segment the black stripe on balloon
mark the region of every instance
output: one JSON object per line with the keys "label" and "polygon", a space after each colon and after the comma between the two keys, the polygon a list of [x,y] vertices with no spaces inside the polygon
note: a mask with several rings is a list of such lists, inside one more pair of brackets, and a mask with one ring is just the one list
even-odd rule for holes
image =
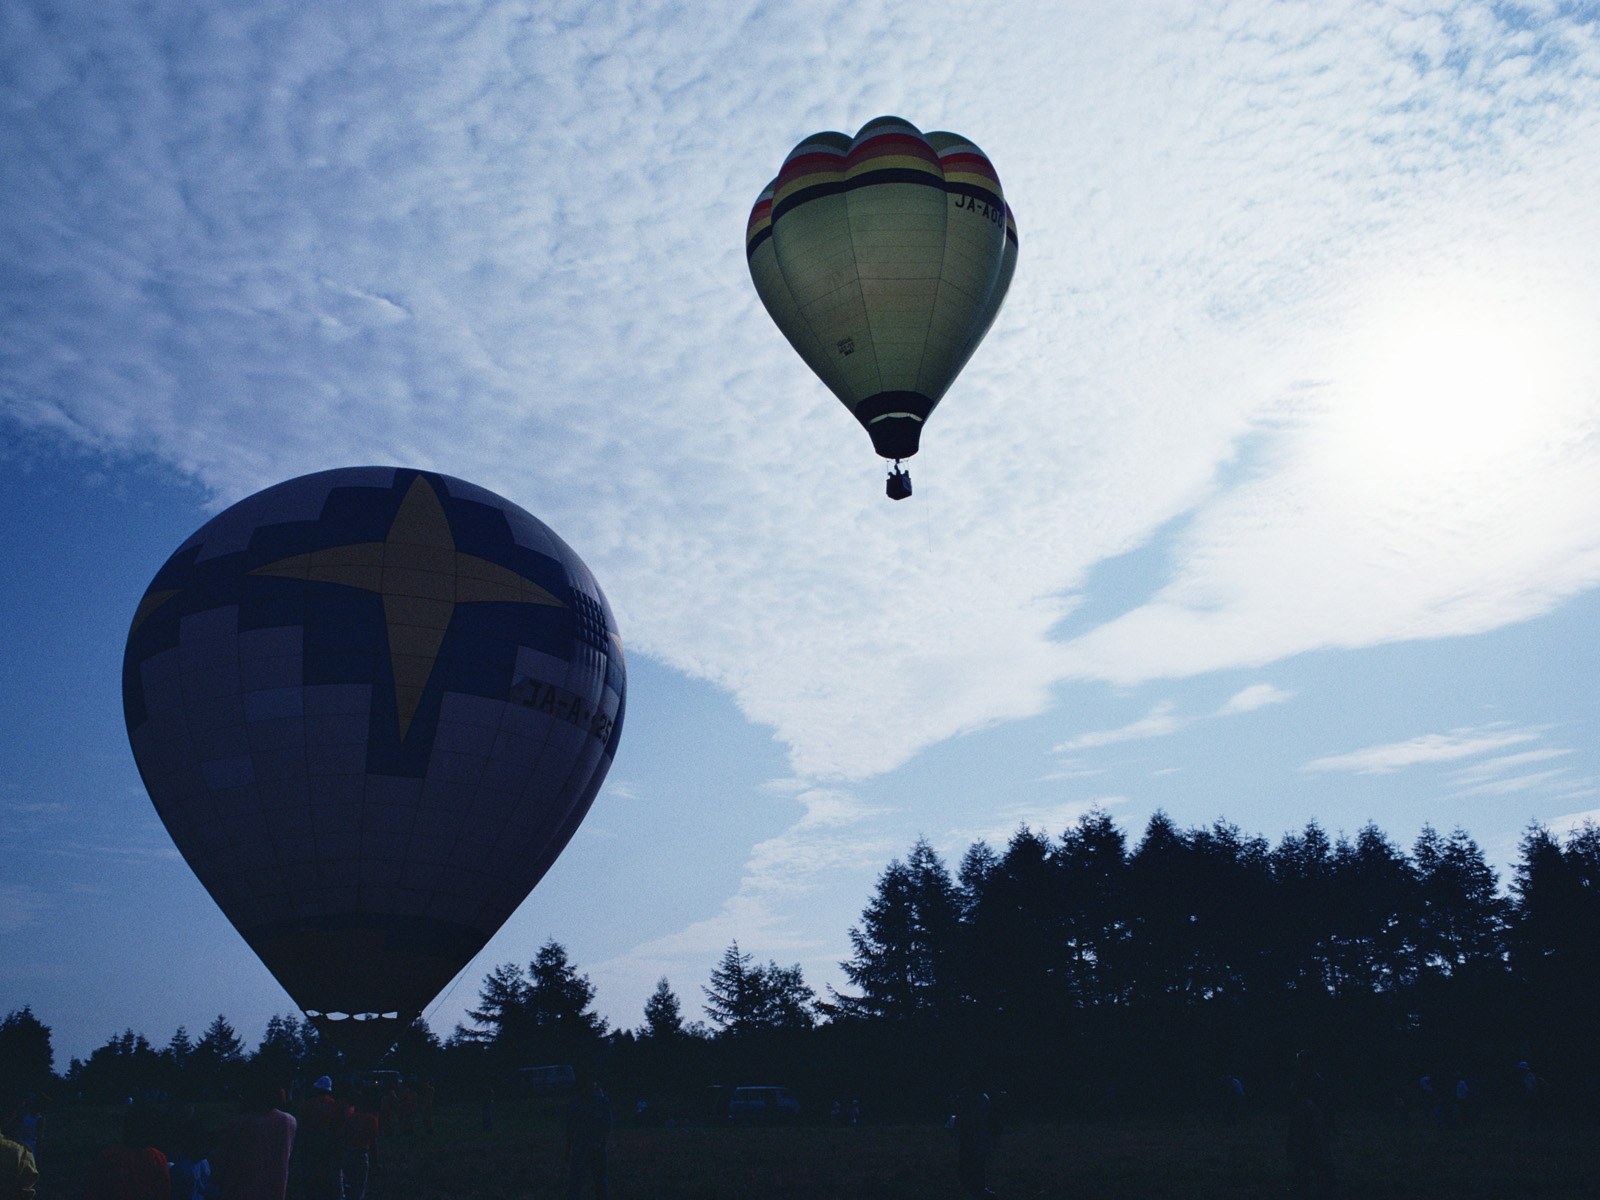
{"label": "black stripe on balloon", "polygon": [[747,242],[747,259],[752,258],[757,249],[772,236],[772,227],[770,223],[765,226]]}
{"label": "black stripe on balloon", "polygon": [[869,171],[847,180],[833,180],[803,188],[787,196],[773,206],[772,219],[774,224],[785,214],[802,204],[818,199],[841,194],[865,187],[891,183],[906,183],[940,189],[947,193],[969,196],[1003,211],[1003,203],[998,193],[976,184],[951,182],[927,171],[911,168],[886,168],[881,170]]}
{"label": "black stripe on balloon", "polygon": [[944,189],[951,194],[967,196],[981,203],[989,205],[1000,213],[1000,219],[1004,220],[1004,206],[1001,197],[993,190],[976,184],[953,182],[945,182]]}

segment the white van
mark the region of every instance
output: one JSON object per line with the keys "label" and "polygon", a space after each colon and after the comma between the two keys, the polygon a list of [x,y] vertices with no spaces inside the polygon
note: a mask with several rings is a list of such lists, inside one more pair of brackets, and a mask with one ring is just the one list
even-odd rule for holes
{"label": "white van", "polygon": [[517,1090],[528,1095],[545,1095],[567,1093],[576,1089],[576,1074],[572,1065],[545,1065],[518,1069],[514,1074]]}
{"label": "white van", "polygon": [[797,1120],[800,1114],[799,1100],[789,1088],[777,1086],[744,1086],[735,1088],[728,1107],[729,1121],[736,1123],[778,1123]]}

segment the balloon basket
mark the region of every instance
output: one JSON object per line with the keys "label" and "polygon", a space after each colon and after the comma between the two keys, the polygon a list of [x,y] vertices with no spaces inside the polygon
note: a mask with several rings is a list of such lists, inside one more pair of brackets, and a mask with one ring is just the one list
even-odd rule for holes
{"label": "balloon basket", "polygon": [[897,462],[895,466],[891,471],[886,480],[886,495],[892,500],[901,500],[912,496],[912,483],[908,472],[902,469]]}

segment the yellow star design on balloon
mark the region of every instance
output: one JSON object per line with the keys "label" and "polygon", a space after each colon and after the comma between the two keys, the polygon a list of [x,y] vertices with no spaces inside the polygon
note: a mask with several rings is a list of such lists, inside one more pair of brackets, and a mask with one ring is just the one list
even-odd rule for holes
{"label": "yellow star design on balloon", "polygon": [[513,602],[560,607],[566,604],[537,584],[496,563],[457,551],[448,518],[433,487],[419,474],[408,489],[384,541],[349,544],[292,556],[255,569],[252,574],[342,585],[382,595],[396,696],[400,738],[404,739],[431,674],[457,604],[477,602]]}

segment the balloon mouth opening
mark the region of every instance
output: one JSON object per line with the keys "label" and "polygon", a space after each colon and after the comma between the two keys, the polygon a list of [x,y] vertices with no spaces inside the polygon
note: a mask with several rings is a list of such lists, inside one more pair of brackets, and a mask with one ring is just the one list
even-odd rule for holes
{"label": "balloon mouth opening", "polygon": [[908,391],[885,391],[865,398],[854,409],[855,416],[869,433],[876,451],[881,457],[894,460],[910,458],[917,453],[923,424],[936,402],[921,393]]}
{"label": "balloon mouth opening", "polygon": [[323,1012],[318,1010],[306,1009],[304,1014],[315,1024],[320,1025],[324,1023],[335,1024],[347,1022],[388,1022],[397,1023],[402,1020],[402,1015],[398,1011],[349,1013],[341,1012]]}

